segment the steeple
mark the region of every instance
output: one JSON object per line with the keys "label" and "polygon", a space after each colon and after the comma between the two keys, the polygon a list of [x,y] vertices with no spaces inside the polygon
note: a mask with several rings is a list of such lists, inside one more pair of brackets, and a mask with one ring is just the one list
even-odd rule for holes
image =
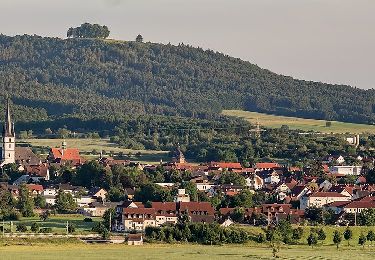
{"label": "steeple", "polygon": [[9,98],[7,98],[7,104],[5,116],[4,128],[3,131],[3,137],[14,137],[14,125],[12,121],[11,122],[10,105]]}

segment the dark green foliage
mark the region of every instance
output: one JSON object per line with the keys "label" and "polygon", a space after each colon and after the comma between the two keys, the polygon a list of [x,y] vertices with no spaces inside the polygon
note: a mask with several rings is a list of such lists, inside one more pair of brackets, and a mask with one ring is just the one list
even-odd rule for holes
{"label": "dark green foliage", "polygon": [[322,228],[318,230],[317,233],[317,238],[318,240],[322,240],[322,241],[326,239],[326,235],[323,229]]}
{"label": "dark green foliage", "polygon": [[69,222],[68,225],[68,233],[74,233],[76,229],[75,225],[73,223]]}
{"label": "dark green foliage", "polygon": [[312,232],[311,232],[307,239],[308,245],[313,247],[313,246],[317,244],[318,241],[316,233]]}
{"label": "dark green foliage", "polygon": [[348,227],[347,227],[343,234],[345,239],[346,241],[347,239],[348,245],[349,246],[350,244],[350,239],[352,238],[353,234],[352,230]]}
{"label": "dark green foliage", "polygon": [[69,28],[67,32],[67,37],[70,38],[70,37],[75,38],[101,38],[105,39],[109,36],[110,32],[107,26],[103,26],[96,24],[85,23],[80,26],[75,28]]}
{"label": "dark green foliage", "polygon": [[333,236],[333,242],[336,246],[338,250],[339,247],[340,242],[341,244],[342,238],[342,234],[337,230],[335,230]]}
{"label": "dark green foliage", "polygon": [[174,226],[158,228],[159,227],[147,227],[145,231],[147,239],[163,241],[169,243],[173,243],[174,241],[181,242],[194,242],[204,244],[211,244],[234,243],[244,243],[249,240],[249,236],[245,230],[237,228],[223,228],[216,224],[192,223],[188,224],[178,224]]}
{"label": "dark green foliage", "polygon": [[40,229],[40,227],[39,223],[35,222],[33,222],[31,226],[31,229],[30,230],[35,233],[38,233]]}
{"label": "dark green foliage", "polygon": [[34,207],[34,201],[32,197],[30,196],[29,191],[25,184],[21,184],[19,188],[18,208],[20,211],[23,217],[30,217],[34,216],[34,211],[33,213]]}
{"label": "dark green foliage", "polygon": [[71,213],[75,211],[77,207],[77,205],[71,193],[66,193],[60,190],[57,195],[56,198],[56,202],[55,206],[57,211],[61,213]]}
{"label": "dark green foliage", "polygon": [[17,223],[16,230],[18,232],[26,232],[27,230],[27,226],[25,224],[21,223],[19,223],[18,225]]}
{"label": "dark green foliage", "polygon": [[[205,51],[182,44],[177,46],[148,43],[103,41],[99,39],[71,39],[45,38],[25,35],[12,37],[1,35],[0,40],[0,88],[2,93],[10,93],[16,105],[16,118],[20,121],[36,121],[52,119],[56,122],[65,115],[73,115],[81,118],[107,117],[111,120],[124,115],[138,114],[181,115],[191,117],[208,118],[224,109],[242,109],[302,117],[370,123],[374,122],[374,91],[293,79],[289,77],[281,76],[252,64],[209,50]],[[96,25],[84,24],[78,28],[70,28],[67,37],[108,37],[107,29]],[[49,128],[54,132],[64,124],[52,128],[50,124],[40,125],[40,131]],[[78,127],[83,127],[87,122],[78,121]],[[72,118],[70,125],[75,125]]]}
{"label": "dark green foliage", "polygon": [[294,229],[293,230],[292,238],[295,240],[298,240],[302,238],[303,234],[303,229],[302,227],[299,227]]}
{"label": "dark green foliage", "polygon": [[264,243],[266,241],[266,237],[265,237],[264,233],[259,233],[257,237],[257,242],[260,243]]}
{"label": "dark green foliage", "polygon": [[374,231],[370,230],[369,229],[367,236],[366,237],[369,242],[370,240],[371,245],[374,240],[375,242],[375,235]]}
{"label": "dark green foliage", "polygon": [[44,228],[40,228],[39,233],[51,233],[52,232],[52,228],[50,227],[42,227]]}
{"label": "dark green foliage", "polygon": [[368,208],[370,209],[366,209],[362,210],[358,217],[358,224],[364,226],[374,226],[375,224],[375,209],[373,208]]}
{"label": "dark green foliage", "polygon": [[137,188],[134,198],[135,201],[145,202],[150,201],[160,201],[162,202],[173,201],[173,197],[170,190],[165,189],[158,185],[156,184],[151,183],[143,185],[138,189]]}
{"label": "dark green foliage", "polygon": [[358,240],[358,244],[363,246],[364,247],[367,240],[366,236],[362,233],[361,233]]}
{"label": "dark green foliage", "polygon": [[92,218],[84,218],[84,222],[93,222]]}
{"label": "dark green foliage", "polygon": [[34,201],[35,207],[42,208],[42,209],[46,207],[46,201],[45,197],[39,194],[34,198]]}

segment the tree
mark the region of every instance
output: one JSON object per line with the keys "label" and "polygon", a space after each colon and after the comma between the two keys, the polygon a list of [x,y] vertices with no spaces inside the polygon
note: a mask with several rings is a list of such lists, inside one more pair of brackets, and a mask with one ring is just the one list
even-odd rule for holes
{"label": "tree", "polygon": [[40,226],[37,222],[33,222],[31,226],[31,231],[35,233],[38,233],[40,228]]}
{"label": "tree", "polygon": [[313,232],[311,232],[307,239],[308,245],[312,247],[317,244],[318,238],[317,240],[317,235]]}
{"label": "tree", "polygon": [[333,236],[333,242],[336,246],[338,250],[340,244],[342,240],[342,234],[337,230],[335,230]]}
{"label": "tree", "polygon": [[141,43],[143,42],[143,36],[139,34],[136,38],[136,42]]}
{"label": "tree", "polygon": [[102,26],[98,24],[95,24],[85,23],[80,26],[75,28],[69,28],[67,32],[67,37],[70,38],[101,38],[105,39],[109,36],[110,32],[107,26]]}
{"label": "tree", "polygon": [[25,184],[21,184],[19,189],[18,208],[20,211],[23,217],[30,217],[34,216],[34,202],[26,185]]}
{"label": "tree", "polygon": [[27,226],[25,224],[21,223],[20,223],[18,224],[17,224],[16,228],[17,232],[26,232],[27,230]]}
{"label": "tree", "polygon": [[322,240],[322,241],[326,239],[326,235],[322,227],[321,229],[319,229],[317,233],[318,237],[317,236],[318,240]]}
{"label": "tree", "polygon": [[110,228],[112,223],[115,219],[115,213],[116,213],[114,208],[109,208],[111,209],[107,209],[104,213],[102,219],[103,217],[103,223],[106,228],[110,231],[112,229]]}
{"label": "tree", "polygon": [[359,225],[366,226],[374,226],[375,224],[375,209],[373,208],[370,208],[362,210],[358,217],[358,221]]}
{"label": "tree", "polygon": [[65,191],[59,190],[57,196],[56,194],[56,199],[55,206],[58,212],[62,213],[66,213],[73,212],[77,207],[77,205],[73,198],[72,194],[68,193],[63,192]]}
{"label": "tree", "polygon": [[76,228],[74,224],[70,222],[68,224],[68,233],[74,233]]}
{"label": "tree", "polygon": [[358,244],[363,246],[364,249],[365,244],[367,239],[365,235],[361,232],[360,236],[359,237]]}
{"label": "tree", "polygon": [[38,194],[34,199],[34,203],[36,207],[41,208],[45,208],[46,206],[46,201],[45,197],[40,194]]}
{"label": "tree", "polygon": [[369,242],[370,240],[371,245],[374,240],[375,242],[375,233],[371,230],[369,230],[366,237]]}
{"label": "tree", "polygon": [[259,233],[257,237],[257,242],[260,243],[264,243],[266,240],[264,233]]}
{"label": "tree", "polygon": [[50,214],[50,211],[48,210],[44,211],[39,215],[40,220],[45,221],[49,218]]}
{"label": "tree", "polygon": [[298,240],[302,238],[303,234],[303,228],[301,227],[297,227],[299,228],[293,229],[293,233],[292,237],[294,240]]}
{"label": "tree", "polygon": [[344,237],[346,241],[347,239],[348,245],[349,246],[350,244],[350,239],[352,238],[353,234],[351,228],[350,230],[348,226],[344,232]]}

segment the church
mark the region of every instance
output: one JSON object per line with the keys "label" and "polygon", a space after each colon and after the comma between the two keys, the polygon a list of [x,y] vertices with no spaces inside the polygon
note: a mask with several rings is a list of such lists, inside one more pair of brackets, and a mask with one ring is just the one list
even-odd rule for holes
{"label": "church", "polygon": [[6,164],[15,163],[15,137],[14,124],[11,119],[10,108],[9,100],[7,100],[5,119],[2,135],[1,156],[1,166],[5,165]]}
{"label": "church", "polygon": [[14,123],[11,118],[10,104],[9,100],[7,100],[4,125],[2,133],[1,154],[1,161],[0,168],[7,164],[15,163],[22,168],[31,165],[41,165],[41,160],[37,155],[33,153],[31,149],[27,147],[16,147],[16,136],[15,132]]}

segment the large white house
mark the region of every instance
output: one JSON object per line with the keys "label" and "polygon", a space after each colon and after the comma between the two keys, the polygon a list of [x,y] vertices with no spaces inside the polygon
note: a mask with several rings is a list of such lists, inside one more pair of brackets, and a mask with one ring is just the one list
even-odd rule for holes
{"label": "large white house", "polygon": [[330,172],[334,174],[351,175],[360,175],[362,170],[362,166],[334,166],[330,168]]}
{"label": "large white house", "polygon": [[321,207],[330,203],[338,201],[350,201],[350,197],[341,194],[336,192],[316,192],[311,194],[305,195],[300,198],[300,208],[304,210],[305,209],[309,207]]}

